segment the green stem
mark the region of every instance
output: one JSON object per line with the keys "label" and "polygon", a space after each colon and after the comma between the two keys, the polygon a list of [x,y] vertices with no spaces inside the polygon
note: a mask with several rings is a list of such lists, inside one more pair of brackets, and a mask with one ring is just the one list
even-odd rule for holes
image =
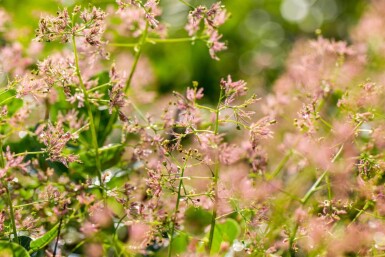
{"label": "green stem", "polygon": [[[140,56],[141,56],[142,48],[146,40],[148,32],[149,25],[147,22],[146,25],[145,30],[144,30],[140,40],[137,44],[135,44],[136,49],[136,53],[135,55],[133,64],[130,71],[129,76],[127,81],[123,92],[126,93],[130,86],[133,78],[134,73],[135,73]],[[118,111],[114,111],[110,117],[107,126],[105,130],[107,132],[111,130],[116,120],[118,115]],[[113,44],[116,45],[123,46],[126,44]]]}
{"label": "green stem", "polygon": [[218,220],[225,217],[239,212],[238,210],[234,210],[236,211],[232,211],[222,215],[218,216],[217,217],[216,219]]}
{"label": "green stem", "polygon": [[93,116],[92,109],[90,104],[87,90],[83,82],[79,67],[78,53],[77,50],[75,37],[73,34],[72,39],[73,49],[74,53],[75,65],[76,73],[79,79],[79,83],[82,91],[84,95],[84,101],[87,111],[90,122],[90,127],[92,139],[92,143],[95,151],[95,158],[98,175],[99,182],[101,187],[103,185],[101,164],[99,156],[97,136],[96,133],[96,129]]}
{"label": "green stem", "polygon": [[31,152],[24,152],[18,153],[13,155],[14,157],[26,155],[34,155],[43,154],[46,152],[44,151],[35,151]]}
{"label": "green stem", "polygon": [[216,112],[216,110],[212,108],[205,106],[195,103],[195,106],[201,109],[204,109],[214,113]]}
{"label": "green stem", "polygon": [[[19,243],[18,239],[16,226],[15,219],[14,210],[10,193],[8,186],[9,185],[3,183],[3,185],[6,190],[6,196],[9,207],[9,212],[11,220],[12,229],[14,237],[13,240],[14,242]],[[0,141],[0,158],[1,162],[0,164],[1,168],[4,168],[5,164],[5,161],[3,151],[3,144],[1,138]]]}
{"label": "green stem", "polygon": [[146,122],[147,122],[147,120],[143,113],[141,111],[135,103],[131,102],[131,104],[132,106],[139,115],[142,120]]}
{"label": "green stem", "polygon": [[109,82],[107,83],[105,83],[98,86],[92,88],[88,90],[88,92],[92,92],[104,87],[109,86],[112,84]]}
{"label": "green stem", "polygon": [[359,211],[352,221],[348,224],[348,227],[350,227],[367,209],[373,205],[373,202],[371,200],[367,200],[365,203],[364,207],[360,210]]}
{"label": "green stem", "polygon": [[[213,241],[216,222],[217,212],[218,190],[219,170],[219,159],[217,155],[217,159],[215,164],[213,178],[214,196],[213,209],[212,214],[211,225],[209,235],[208,250],[207,248],[208,254],[211,254],[211,250]],[[222,90],[221,88],[219,98],[215,114],[216,114],[215,124],[214,131],[214,135],[218,135],[219,127],[219,120],[220,106],[223,95],[222,94]]]}
{"label": "green stem", "polygon": [[168,38],[164,39],[160,38],[152,38],[146,37],[143,41],[142,43],[141,42],[137,43],[110,43],[111,46],[122,47],[126,47],[131,48],[138,47],[140,44],[151,43],[151,44],[166,43],[175,43],[194,42],[200,40],[204,40],[208,39],[208,36],[202,36],[198,37],[190,37],[172,38]]}
{"label": "green stem", "polygon": [[1,138],[0,139],[0,167],[3,168],[4,168],[5,164],[5,161],[3,151],[3,142]]}
{"label": "green stem", "polygon": [[300,224],[296,223],[293,233],[291,233],[289,240],[289,248],[290,246],[289,252],[291,257],[295,257],[296,253],[295,249],[294,248],[294,244],[296,237],[297,232],[299,227],[299,225]]}
{"label": "green stem", "polygon": [[111,150],[112,149],[118,148],[123,146],[123,145],[119,143],[117,144],[113,144],[109,145],[99,148],[99,153]]}
{"label": "green stem", "polygon": [[117,231],[120,225],[124,219],[125,218],[127,217],[127,214],[126,214],[121,217],[123,218],[120,218],[118,222],[114,231],[114,237],[117,237]]}
{"label": "green stem", "polygon": [[312,186],[307,192],[303,198],[301,199],[301,203],[305,204],[312,195],[312,194],[318,190],[318,187],[324,178],[327,174],[328,170],[321,174],[321,175]]}
{"label": "green stem", "polygon": [[17,205],[13,206],[14,209],[21,208],[29,206],[38,204],[45,203],[49,202],[51,200],[41,200],[43,201],[38,201],[25,204]]}
{"label": "green stem", "polygon": [[[179,182],[177,197],[177,201],[176,202],[174,216],[172,222],[172,224],[170,236],[170,240],[168,250],[168,257],[171,257],[172,251],[172,245],[174,237],[175,229],[176,217],[177,219],[178,211],[181,197],[181,191],[183,183],[183,182],[182,178]],[[185,163],[181,170],[181,178],[182,176],[183,178],[184,174],[186,163]],[[187,160],[186,161],[187,163]]]}
{"label": "green stem", "polygon": [[132,81],[133,76],[135,72],[139,59],[141,55],[142,49],[147,37],[149,25],[147,21],[147,23],[140,40],[137,46],[134,62],[131,69],[129,76],[124,89],[124,92],[126,92],[130,86]]}
{"label": "green stem", "polygon": [[273,179],[278,175],[289,160],[293,153],[292,149],[291,151],[290,149],[285,155],[283,159],[281,161],[276,168],[269,177],[268,180],[272,180]]}
{"label": "green stem", "polygon": [[8,186],[6,185],[4,185],[4,186],[6,190],[6,195],[9,206],[10,211],[10,215],[12,227],[14,237],[13,240],[14,242],[19,243],[18,239],[16,226],[15,219],[14,211],[11,197]]}
{"label": "green stem", "polygon": [[241,126],[245,129],[250,130],[250,127],[246,125],[241,122],[235,120],[227,119],[223,119],[225,120],[220,120],[220,122],[223,122],[232,123],[238,126]]}
{"label": "green stem", "polygon": [[320,121],[330,129],[333,129],[333,126],[321,117],[320,116]]}
{"label": "green stem", "polygon": [[188,194],[181,196],[185,198],[190,198],[202,196],[206,196],[209,194],[207,193],[199,193],[195,194]]}

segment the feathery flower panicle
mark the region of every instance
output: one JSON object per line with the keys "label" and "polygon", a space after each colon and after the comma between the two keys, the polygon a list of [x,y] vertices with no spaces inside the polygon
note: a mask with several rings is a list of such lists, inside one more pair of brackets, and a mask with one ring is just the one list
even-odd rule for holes
{"label": "feathery flower panicle", "polygon": [[242,146],[243,150],[246,151],[246,158],[251,168],[252,172],[256,173],[257,174],[263,174],[266,172],[268,165],[268,156],[266,152],[261,146],[262,145],[255,146],[255,143],[251,142],[245,142]]}
{"label": "feathery flower panicle", "polygon": [[[86,9],[81,12],[80,17],[83,20],[84,24],[91,24],[85,26],[89,26],[87,30],[93,30],[94,35],[99,35],[103,33],[104,32],[103,28],[105,24],[104,23],[106,17],[106,13],[102,10],[101,9],[94,6],[92,10]],[[91,40],[87,40],[87,36],[86,41],[90,43],[88,44],[94,45],[98,43]]]}
{"label": "feathery flower panicle", "polygon": [[[156,84],[155,73],[152,64],[148,58],[143,55],[139,60],[137,64],[135,72],[132,78],[130,86],[130,90],[136,94],[130,94],[130,100],[137,104],[148,104],[152,103],[155,99],[156,93],[150,86]],[[117,56],[115,60],[115,68],[119,76],[124,83],[128,80],[128,76],[130,72],[129,68],[134,64],[134,56],[126,53],[122,53]]]}
{"label": "feathery flower panicle", "polygon": [[[262,109],[262,115],[254,118],[260,108],[253,105],[259,99],[254,95],[242,100],[249,92],[244,80],[236,81],[229,75],[220,80],[218,104],[204,105],[204,90],[195,82],[183,93],[163,94],[157,99],[149,87],[157,84],[150,60],[144,56],[147,43],[161,44],[204,41],[212,58],[218,60],[218,53],[227,49],[219,29],[229,16],[221,2],[211,1],[211,5],[191,7],[194,1],[183,1],[190,9],[185,27],[189,37],[164,38],[165,26],[161,20],[160,0],[117,0],[118,10],[112,6],[108,37],[113,39],[115,35],[135,37],[113,45],[122,49],[113,53],[116,65],[108,67],[105,37],[107,15],[102,9],[94,7],[85,8],[75,7],[73,11],[61,10],[53,17],[41,17],[36,40],[72,42],[73,51],[68,44],[37,64],[37,69],[30,74],[39,55],[23,48],[7,30],[0,7],[0,33],[4,34],[4,46],[0,48],[0,60],[4,83],[9,76],[8,86],[1,89],[0,126],[4,151],[0,160],[0,196],[4,197],[5,212],[0,212],[0,234],[17,236],[25,231],[35,238],[54,230],[58,245],[45,250],[49,256],[71,255],[75,244],[80,252],[102,257],[114,251],[127,255],[148,255],[169,250],[169,256],[225,255],[264,254],[273,256],[297,254],[307,256],[325,255],[342,257],[356,252],[364,256],[379,253],[385,249],[385,224],[380,216],[385,214],[385,190],[383,185],[385,165],[384,76],[380,60],[385,56],[384,7],[383,0],[375,0],[357,27],[350,43],[319,37],[313,40],[299,40],[294,46],[282,74],[276,81]],[[223,236],[219,245],[216,229],[236,231],[234,238]],[[76,154],[96,157],[83,165],[74,165],[80,159]],[[23,142],[33,142],[24,153],[12,154]],[[176,240],[189,244],[183,249],[176,249]],[[111,244],[102,241],[109,236],[117,237]],[[357,81],[367,76],[371,78],[359,85]],[[77,220],[68,225],[65,221],[74,216]],[[35,150],[36,140],[40,142],[41,151]],[[88,128],[90,133],[84,137],[80,133]],[[29,136],[34,125],[36,138]],[[141,105],[151,111],[142,114]],[[359,243],[352,243],[357,236],[362,237]],[[160,114],[160,106],[166,106],[164,112]],[[98,172],[89,171],[94,165]],[[59,162],[64,165],[54,165],[50,162]],[[40,101],[30,101],[31,96]],[[204,219],[196,223],[198,216]]]}
{"label": "feathery flower panicle", "polygon": [[[84,107],[85,106],[84,104],[85,100],[84,97],[84,93],[79,90],[72,94],[70,88],[68,87],[67,86],[64,90],[66,97],[66,99],[69,103],[74,104],[77,102],[77,107],[80,108]],[[96,103],[95,105],[97,105]]]}
{"label": "feathery flower panicle", "polygon": [[205,6],[199,6],[190,12],[188,17],[188,21],[185,27],[190,36],[196,35],[200,28],[200,24],[203,19],[205,25],[205,29],[211,28],[212,29],[216,29],[220,26],[224,24],[228,17],[227,12],[221,4],[221,2],[214,3],[208,10]]}
{"label": "feathery flower panicle", "polygon": [[188,20],[185,28],[189,35],[195,37],[201,29],[201,24],[203,20],[204,27],[202,32],[202,36],[206,36],[208,38],[207,43],[209,50],[210,55],[212,59],[219,60],[219,59],[216,53],[228,49],[225,43],[218,41],[223,37],[218,31],[219,26],[223,25],[227,19],[228,15],[221,2],[216,2],[208,9],[202,5],[197,7],[189,13]]}
{"label": "feathery flower panicle", "polygon": [[385,93],[385,87],[376,83],[370,82],[366,82],[358,86],[356,90],[352,90],[346,91],[344,95],[338,100],[337,106],[343,111],[349,115],[353,121],[358,122],[367,122],[373,120],[375,117],[373,106],[379,106],[383,105],[383,101]]}
{"label": "feathery flower panicle", "polygon": [[47,160],[60,162],[64,164],[64,165],[68,167],[68,164],[72,162],[80,162],[77,156],[72,154],[68,154],[64,153],[66,146],[69,141],[74,139],[74,135],[69,132],[65,132],[63,128],[63,124],[57,123],[55,126],[49,123],[47,125],[39,127],[36,133],[40,141],[46,146],[45,151],[49,156]]}
{"label": "feathery flower panicle", "polygon": [[256,112],[249,109],[247,108],[252,105],[254,104],[261,99],[257,97],[258,96],[254,94],[249,98],[247,99],[242,103],[238,105],[229,105],[229,103],[228,99],[225,99],[224,103],[226,107],[230,110],[232,110],[234,118],[238,121],[242,121],[242,124],[237,124],[238,128],[238,130],[240,125],[246,125],[247,121],[250,121],[255,113]]}
{"label": "feathery flower panicle", "polygon": [[197,86],[192,87],[194,88],[190,88],[188,87],[186,91],[186,97],[189,101],[194,102],[203,98],[204,94],[203,93],[204,89],[203,88],[199,88],[198,90]]}
{"label": "feathery flower panicle", "polygon": [[234,95],[236,96],[240,96],[245,95],[247,91],[246,82],[242,80],[237,81],[233,82],[231,77],[232,76],[228,75],[227,80],[222,79],[221,82],[221,86],[225,91],[226,96]]}
{"label": "feathery flower panicle", "polygon": [[24,128],[26,121],[30,115],[31,111],[30,106],[26,105],[21,108],[9,118],[9,125],[10,125],[15,129],[19,129]]}
{"label": "feathery flower panicle", "polygon": [[86,192],[82,192],[81,194],[76,197],[80,204],[88,206],[89,205],[95,202],[95,195],[89,194],[84,193]]}
{"label": "feathery flower panicle", "polygon": [[39,98],[46,97],[50,89],[50,86],[46,84],[45,80],[44,79],[31,77],[30,75],[26,75],[20,80],[19,85],[16,90],[17,92],[16,97],[18,98],[22,98],[28,95],[29,95],[33,96],[37,101]]}
{"label": "feathery flower panicle", "polygon": [[300,41],[296,43],[293,50],[289,56],[286,65],[286,72],[279,78],[275,84],[275,91],[281,95],[287,95],[298,98],[298,95],[320,98],[330,94],[334,91],[340,89],[345,90],[356,76],[361,72],[366,61],[362,56],[366,53],[356,45],[350,46],[343,42],[326,39],[319,36],[316,40],[306,41]]}
{"label": "feathery flower panicle", "polygon": [[144,3],[140,0],[130,1],[126,2],[117,0],[117,3],[119,7],[118,11],[116,13],[118,14],[122,21],[120,28],[122,31],[131,33],[135,38],[141,35],[145,29],[147,23],[150,25],[151,31],[157,34],[161,37],[165,37],[166,33],[166,26],[160,23],[157,17],[161,15],[162,12],[159,6],[159,1],[153,0],[149,0]]}
{"label": "feathery flower panicle", "polygon": [[262,118],[256,122],[251,124],[250,127],[249,136],[253,147],[256,147],[262,139],[272,138],[273,136],[273,132],[271,129],[271,125],[277,122],[269,117],[265,117],[263,118]]}
{"label": "feathery flower panicle", "polygon": [[73,23],[67,9],[57,12],[57,16],[55,17],[50,16],[42,17],[39,22],[39,28],[37,29],[36,40],[39,41],[45,41],[49,42],[58,40],[64,43],[68,42],[72,36],[82,37],[87,44],[98,49],[99,52],[103,52],[102,47],[104,43],[101,38],[105,30],[105,23],[106,13],[99,8],[95,7],[91,9],[85,9],[79,14],[80,10],[80,6],[76,6],[71,16],[77,16],[78,14],[82,22],[78,23]]}
{"label": "feathery flower panicle", "polygon": [[[63,52],[54,54],[42,61],[38,63],[38,73],[36,77],[46,83],[50,89],[55,86],[62,87],[64,91],[67,101],[73,104],[77,102],[79,108],[84,106],[84,94],[79,86],[78,87],[79,79],[76,73],[76,69],[73,55],[65,51]],[[90,74],[90,70],[96,67],[88,66],[82,70],[83,72],[83,82],[87,90],[98,84],[97,83],[97,79],[92,78],[93,74]],[[99,99],[103,96],[98,91],[94,91],[88,93],[89,99]],[[98,102],[90,100],[93,104],[98,105]],[[88,61],[93,58],[92,55],[87,57]]]}
{"label": "feathery flower panicle", "polygon": [[[181,110],[179,113],[177,121],[176,120],[175,125],[182,127],[197,127],[198,125],[202,120],[201,114],[199,110],[199,109],[190,106],[185,109],[179,109]],[[185,107],[185,105],[181,105],[184,107]]]}
{"label": "feathery flower panicle", "polygon": [[[105,31],[106,27],[105,21],[106,17],[106,13],[99,8],[93,7],[92,10],[86,9],[82,12],[81,12],[80,16],[83,21],[85,28],[82,32],[81,36],[84,38],[84,44],[86,49],[82,51],[89,55],[98,55],[105,59],[109,59],[109,54],[105,51],[106,43],[102,40],[102,36]],[[92,64],[92,57],[91,62]]]}
{"label": "feathery flower panicle", "polygon": [[144,7],[147,11],[145,13],[145,17],[153,29],[158,27],[159,23],[159,21],[155,18],[157,15],[157,14],[153,12],[156,11],[158,7],[158,2],[154,0],[148,0],[144,6]]}
{"label": "feathery flower panicle", "polygon": [[[199,109],[194,106],[194,102],[192,102],[183,95],[179,93],[174,91],[173,93],[178,99],[176,103],[176,114],[177,116],[175,120],[174,118],[175,124],[173,125],[175,125],[183,127],[196,127],[197,123],[198,125],[201,120],[201,117]],[[170,111],[168,109],[168,115],[172,115]],[[191,92],[189,92],[189,97],[191,97]]]}
{"label": "feathery flower panicle", "polygon": [[220,135],[214,135],[213,133],[209,133],[205,132],[207,133],[201,133],[197,134],[197,139],[200,145],[200,148],[203,149],[213,148],[217,148],[222,141],[223,139],[224,138]]}
{"label": "feathery flower panicle", "polygon": [[109,91],[109,99],[110,97],[109,106],[109,111],[111,115],[113,109],[115,108],[119,110],[120,108],[124,107],[127,103],[125,98],[124,89],[124,82],[117,72],[115,66],[116,65],[112,65],[109,75],[110,77],[110,82],[112,86],[112,87]]}
{"label": "feathery flower panicle", "polygon": [[221,89],[224,90],[225,96],[226,97],[225,101],[225,105],[228,105],[234,101],[236,97],[245,95],[247,91],[246,82],[242,80],[236,81],[233,82],[231,77],[229,74],[226,80],[222,78],[220,85]]}
{"label": "feathery flower panicle", "polygon": [[343,41],[339,41],[329,40],[322,37],[318,37],[317,40],[314,40],[310,41],[310,46],[315,50],[321,53],[329,53],[336,54],[341,56],[345,56],[354,55],[358,52],[352,46],[348,46],[347,42]]}
{"label": "feathery flower panicle", "polygon": [[4,154],[5,160],[5,166],[2,168],[0,168],[0,176],[1,180],[6,174],[6,173],[12,169],[15,169],[25,172],[29,171],[27,169],[28,165],[29,167],[30,161],[24,162],[24,156],[19,156],[15,157],[13,153],[11,151],[9,146],[7,146],[6,151]]}
{"label": "feathery flower panicle", "polygon": [[185,27],[190,37],[191,36],[197,35],[196,34],[200,28],[200,25],[201,21],[205,16],[207,11],[206,7],[202,6],[199,6],[197,7],[189,13],[188,20],[188,22]]}
{"label": "feathery flower panicle", "polygon": [[106,18],[107,14],[99,8],[93,7],[92,10],[86,9],[81,13],[81,17],[83,20],[85,28],[82,33],[82,38],[84,38],[83,49],[79,52],[86,56],[90,56],[89,64],[94,64],[97,60],[98,57],[104,59],[109,59],[109,54],[106,49],[107,42],[102,39],[102,37],[106,29]]}
{"label": "feathery flower panicle", "polygon": [[353,43],[361,45],[368,49],[376,55],[383,58],[384,54],[384,49],[385,45],[384,43],[385,37],[385,33],[383,29],[385,25],[385,13],[384,11],[385,5],[384,1],[378,0],[372,0],[366,11],[363,14],[361,18],[358,23],[352,30],[351,36]]}
{"label": "feathery flower panicle", "polygon": [[234,144],[233,144],[224,143],[219,146],[219,159],[220,163],[227,165],[231,165],[235,163],[240,160],[243,154],[243,149]]}
{"label": "feathery flower panicle", "polygon": [[57,17],[48,16],[42,17],[39,22],[39,27],[36,31],[36,41],[45,41],[49,42],[59,40],[64,43],[68,42],[71,34],[70,31],[70,27],[71,21],[67,9],[57,12]]}
{"label": "feathery flower panicle", "polygon": [[74,63],[74,58],[66,52],[61,53],[57,53],[50,56],[43,61],[39,61],[37,65],[38,67],[38,74],[45,82],[45,83],[51,87],[56,85],[65,87],[71,84],[77,84],[78,80]]}
{"label": "feathery flower panicle", "polygon": [[79,111],[75,110],[76,109],[72,109],[67,112],[68,113],[63,114],[62,112],[59,112],[57,119],[59,124],[65,124],[72,130],[78,130],[84,126],[85,124],[85,120],[83,116],[80,116],[79,118]]}
{"label": "feathery flower panicle", "polygon": [[316,122],[320,117],[318,111],[317,113],[316,106],[317,102],[313,102],[309,104],[303,104],[302,108],[301,109],[298,113],[298,117],[294,121],[295,125],[302,131],[304,131],[309,134],[313,134],[315,133],[317,129]]}
{"label": "feathery flower panicle", "polygon": [[86,237],[90,237],[97,233],[99,231],[99,227],[95,224],[89,221],[87,221],[83,223],[80,229],[80,233],[81,231]]}
{"label": "feathery flower panicle", "polygon": [[148,177],[146,180],[146,184],[150,191],[151,191],[151,195],[156,197],[160,197],[160,195],[163,190],[162,185],[162,180],[161,171],[158,167],[158,169],[148,169],[147,171]]}
{"label": "feathery flower panicle", "polygon": [[210,55],[212,59],[219,60],[219,59],[216,54],[218,52],[219,52],[223,51],[227,49],[226,43],[218,41],[222,38],[222,35],[219,34],[218,31],[214,30],[210,30],[209,35],[208,43],[209,51]]}
{"label": "feathery flower panicle", "polygon": [[212,5],[206,14],[207,16],[205,20],[205,21],[209,26],[214,27],[218,27],[224,24],[224,23],[228,17],[228,15],[226,11],[222,5],[221,6],[221,2],[217,2],[213,4]]}
{"label": "feathery flower panicle", "polygon": [[134,37],[139,37],[145,29],[146,25],[146,22],[141,8],[134,6],[130,7],[127,7],[123,6],[125,7],[120,7],[116,13],[120,18],[122,21],[120,25],[118,27],[119,32],[120,30],[120,34],[128,34],[128,33]]}
{"label": "feathery flower panicle", "polygon": [[26,71],[29,66],[33,63],[32,58],[25,56],[22,45],[18,41],[0,48],[0,71],[12,74],[14,76],[22,76]]}
{"label": "feathery flower panicle", "polygon": [[91,45],[85,40],[81,38],[76,38],[76,42],[77,50],[79,57],[79,67],[82,72],[84,79],[88,79],[93,76],[98,72],[102,72],[103,66],[102,62],[110,59],[110,54],[107,50],[107,41],[101,41],[99,45]]}

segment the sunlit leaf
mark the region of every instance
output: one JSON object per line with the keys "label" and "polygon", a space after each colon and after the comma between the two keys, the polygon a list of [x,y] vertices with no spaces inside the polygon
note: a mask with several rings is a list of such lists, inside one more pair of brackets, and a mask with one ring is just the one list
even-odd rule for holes
{"label": "sunlit leaf", "polygon": [[57,235],[59,227],[59,223],[58,223],[49,231],[46,234],[39,238],[35,240],[30,243],[30,252],[35,252],[43,248],[51,242]]}
{"label": "sunlit leaf", "polygon": [[19,245],[18,244],[6,241],[0,241],[0,256],[3,257],[28,257],[30,256],[26,250],[26,249]]}

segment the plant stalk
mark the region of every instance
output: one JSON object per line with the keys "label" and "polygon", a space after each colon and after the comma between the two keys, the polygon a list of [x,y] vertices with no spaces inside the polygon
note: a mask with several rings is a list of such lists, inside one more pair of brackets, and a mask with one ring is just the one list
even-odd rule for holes
{"label": "plant stalk", "polygon": [[[17,234],[17,230],[15,220],[14,210],[10,193],[7,183],[6,185],[3,180],[3,185],[6,190],[6,196],[9,207],[9,212],[11,220],[12,230],[12,232],[14,236],[13,240],[15,243],[19,243]],[[3,151],[3,143],[1,138],[0,141],[0,167],[3,168],[4,168],[5,164],[5,161]]]}
{"label": "plant stalk", "polygon": [[[211,250],[214,236],[217,214],[217,209],[218,191],[219,169],[219,159],[218,154],[220,153],[217,153],[216,159],[217,158],[214,169],[213,180],[214,194],[214,198],[212,216],[210,229],[209,236],[208,248],[207,249],[208,254],[211,254]],[[219,120],[220,106],[223,95],[222,94],[222,90],[221,88],[219,98],[216,110],[215,112],[216,116],[214,130],[214,135],[218,135],[219,127]]]}
{"label": "plant stalk", "polygon": [[[145,29],[142,34],[141,38],[136,46],[136,51],[133,64],[132,66],[123,92],[127,94],[127,91],[130,87],[132,82],[133,76],[136,70],[138,62],[142,52],[142,48],[146,40],[148,33],[148,31],[149,25],[147,21]],[[110,131],[114,124],[118,115],[118,111],[114,111],[110,117],[107,126],[105,130]]]}
{"label": "plant stalk", "polygon": [[[172,245],[174,237],[175,229],[175,224],[178,213],[181,196],[181,191],[183,183],[183,179],[182,178],[179,182],[177,197],[177,201],[176,202],[174,216],[172,220],[172,224],[170,236],[170,240],[168,250],[168,257],[171,257],[172,251]],[[186,163],[185,163],[181,170],[181,172],[180,176],[183,178],[186,165]]]}
{"label": "plant stalk", "polygon": [[6,194],[7,200],[9,205],[9,209],[11,221],[13,234],[14,236],[13,240],[15,243],[19,243],[18,237],[17,234],[17,230],[16,226],[15,219],[14,211],[11,197],[8,186],[6,185],[5,184]]}
{"label": "plant stalk", "polygon": [[92,143],[94,148],[95,154],[95,158],[97,170],[98,179],[101,187],[103,187],[102,174],[101,164],[99,154],[98,148],[99,148],[97,139],[95,123],[94,124],[94,119],[91,107],[89,100],[88,92],[83,82],[79,67],[78,53],[77,50],[75,37],[73,34],[72,39],[73,49],[74,53],[75,65],[76,73],[79,79],[79,83],[82,91],[84,95],[84,101],[87,111],[90,122],[90,127],[92,139]]}

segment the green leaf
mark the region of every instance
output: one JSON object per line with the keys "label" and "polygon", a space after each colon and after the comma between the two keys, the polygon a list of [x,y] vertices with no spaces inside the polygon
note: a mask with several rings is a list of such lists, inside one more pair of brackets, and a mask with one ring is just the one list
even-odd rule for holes
{"label": "green leaf", "polygon": [[241,231],[241,229],[239,225],[235,220],[231,219],[227,219],[225,223],[217,225],[221,228],[223,239],[224,240],[231,243],[238,237]]}
{"label": "green leaf", "polygon": [[59,227],[59,223],[58,223],[49,231],[46,234],[39,238],[35,240],[30,243],[30,251],[28,252],[32,253],[37,251],[43,248],[51,242],[57,235],[57,234]]}
{"label": "green leaf", "polygon": [[225,223],[218,224],[217,223],[215,227],[213,240],[211,250],[211,254],[218,253],[220,250],[221,245],[223,241],[229,242],[231,244],[239,235],[241,231],[241,229],[239,225],[235,220],[231,219],[227,219]]}
{"label": "green leaf", "polygon": [[[99,148],[99,156],[102,168],[102,170],[108,169],[118,163],[121,157],[121,154],[124,148],[121,144],[116,144],[116,145],[101,147],[103,148]],[[71,163],[70,165],[71,169],[75,170],[83,175],[86,174],[88,175],[94,173],[95,176],[97,170],[95,162],[95,153],[92,149],[88,151],[80,152],[79,156],[81,163]]]}
{"label": "green leaf", "polygon": [[30,256],[26,250],[21,246],[15,243],[10,242],[6,241],[0,241],[0,256],[3,257],[30,257]]}
{"label": "green leaf", "polygon": [[219,226],[220,225],[216,225],[214,230],[214,234],[212,242],[211,250],[210,254],[218,253],[220,251],[220,247],[223,240],[223,234]]}
{"label": "green leaf", "polygon": [[12,89],[0,95],[0,100],[1,106],[2,106],[6,105],[8,108],[8,116],[11,117],[16,111],[20,109],[20,108],[23,104],[23,102],[21,99],[15,98],[16,92],[16,90]]}
{"label": "green leaf", "polygon": [[190,207],[186,210],[185,214],[184,225],[185,223],[185,228],[187,232],[195,235],[199,235],[204,234],[204,228],[209,225],[210,225],[212,217],[211,213],[203,209],[203,208]]}
{"label": "green leaf", "polygon": [[183,252],[186,251],[188,244],[188,237],[186,234],[182,233],[175,237],[172,243],[173,254],[178,254]]}

